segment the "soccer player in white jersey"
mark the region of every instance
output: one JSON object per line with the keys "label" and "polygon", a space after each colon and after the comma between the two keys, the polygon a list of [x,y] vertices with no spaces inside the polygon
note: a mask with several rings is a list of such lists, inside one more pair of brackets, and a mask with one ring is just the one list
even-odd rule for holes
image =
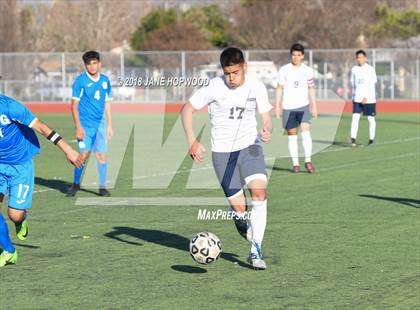
{"label": "soccer player in white jersey", "polygon": [[293,165],[293,172],[300,173],[300,166],[298,152],[298,128],[300,127],[305,160],[305,169],[312,174],[315,170],[311,160],[312,150],[312,140],[310,132],[311,120],[311,116],[316,119],[317,115],[317,106],[315,96],[313,74],[313,70],[308,66],[303,63],[304,57],[304,47],[299,43],[292,45],[290,50],[291,58],[291,63],[285,65],[280,68],[277,78],[278,85],[276,90],[275,109],[276,119],[282,115],[283,126],[288,134],[288,146]]}
{"label": "soccer player in white jersey", "polygon": [[362,112],[367,116],[369,127],[369,141],[368,145],[372,145],[374,143],[376,127],[375,114],[376,116],[376,103],[375,86],[377,79],[375,69],[367,63],[367,57],[364,50],[359,50],[355,53],[356,57],[357,65],[352,68],[351,73],[351,80],[353,100],[353,111],[351,127],[351,140],[352,146],[356,146],[356,141],[360,117]]}
{"label": "soccer player in white jersey", "polygon": [[[193,129],[193,113],[207,106],[211,122],[212,161],[217,176],[231,207],[235,212],[234,222],[240,234],[251,242],[251,249],[249,254],[248,261],[255,269],[266,269],[266,264],[263,258],[261,248],[267,221],[267,177],[263,152],[261,142],[268,142],[271,138],[272,124],[270,113],[272,107],[268,99],[267,91],[263,83],[251,76],[246,74],[246,65],[242,51],[238,48],[228,47],[221,53],[220,60],[224,75],[211,79],[208,86],[202,88],[195,92],[188,102],[184,105],[181,115],[191,157],[197,161],[202,161],[205,150],[202,144],[198,141]],[[250,191],[252,199],[252,209],[249,227],[247,218],[247,207],[244,189],[245,184]],[[257,110],[262,118],[262,129],[258,133],[256,115]]]}

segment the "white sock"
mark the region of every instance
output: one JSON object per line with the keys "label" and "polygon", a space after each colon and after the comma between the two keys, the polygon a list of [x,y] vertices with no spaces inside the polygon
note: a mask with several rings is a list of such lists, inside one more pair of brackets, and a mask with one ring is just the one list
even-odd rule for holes
{"label": "white sock", "polygon": [[253,207],[251,213],[251,224],[253,235],[252,240],[251,253],[261,254],[261,246],[263,239],[265,231],[267,219],[267,200],[261,201],[254,201],[253,199],[252,204]]}
{"label": "white sock", "polygon": [[303,131],[302,133],[301,131],[302,142],[305,158],[305,163],[307,162],[311,162],[312,146],[312,140],[311,135],[309,131]]}
{"label": "white sock", "polygon": [[368,119],[369,127],[369,138],[370,140],[374,140],[375,138],[376,125],[376,121],[374,116],[368,116],[367,119]]}
{"label": "white sock", "polygon": [[288,138],[288,146],[290,155],[292,159],[293,165],[293,166],[297,166],[299,165],[298,150],[298,136],[296,135],[289,135]]}
{"label": "white sock", "polygon": [[351,128],[351,137],[352,139],[356,139],[358,131],[360,117],[361,117],[360,113],[353,113],[352,117]]}

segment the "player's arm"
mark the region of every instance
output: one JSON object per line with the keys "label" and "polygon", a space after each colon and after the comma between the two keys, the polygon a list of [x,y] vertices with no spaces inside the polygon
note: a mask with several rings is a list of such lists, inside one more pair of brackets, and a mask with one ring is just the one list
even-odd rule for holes
{"label": "player's arm", "polygon": [[268,142],[271,140],[271,135],[273,128],[272,120],[271,117],[270,112],[265,112],[261,114],[262,119],[262,123],[263,127],[261,131],[261,139],[262,141],[267,143]]}
{"label": "player's arm", "polygon": [[30,126],[36,131],[48,139],[53,143],[59,148],[61,149],[66,156],[69,162],[73,164],[74,166],[79,167],[83,164],[82,158],[79,153],[70,147],[64,140],[60,135],[50,128],[44,123],[38,119]]}
{"label": "player's arm", "polygon": [[85,133],[80,121],[79,115],[78,108],[79,103],[83,95],[83,87],[80,78],[76,78],[76,79],[73,84],[72,89],[72,94],[71,109],[74,122],[76,131],[76,138],[79,140],[84,140]]}
{"label": "player's arm", "polygon": [[269,101],[267,90],[264,84],[260,82],[256,96],[257,102],[257,107],[260,114],[262,118],[262,128],[260,132],[260,137],[263,142],[269,142],[271,139],[271,135],[273,128],[272,120],[270,113],[273,107]]}
{"label": "player's arm", "polygon": [[112,138],[114,134],[113,130],[111,112],[111,100],[107,100],[105,103],[105,113],[107,124],[107,135],[108,139]]}
{"label": "player's arm", "polygon": [[76,130],[76,138],[79,140],[84,140],[84,137],[85,133],[80,121],[78,109],[79,100],[73,99],[72,98],[71,109],[73,118]]}
{"label": "player's arm", "polygon": [[275,102],[275,112],[276,118],[280,118],[280,116],[282,113],[282,101],[283,91],[283,87],[282,85],[278,85],[276,89]]}
{"label": "player's arm", "polygon": [[307,81],[308,87],[308,91],[310,106],[310,110],[313,118],[316,119],[318,115],[316,98],[315,91],[314,76],[313,71],[311,68]]}
{"label": "player's arm", "polygon": [[275,99],[275,107],[274,105],[275,110],[275,114],[276,118],[280,118],[280,114],[281,115],[283,110],[282,101],[284,86],[286,82],[286,78],[283,66],[279,71],[276,79],[277,83]]}
{"label": "player's arm", "polygon": [[112,95],[112,90],[111,85],[109,80],[107,80],[107,84],[108,84],[106,96],[105,101],[105,115],[107,123],[107,138],[109,139],[113,137],[114,133],[112,123],[111,111]]}
{"label": "player's arm", "polygon": [[309,86],[308,89],[310,103],[310,107],[311,113],[313,118],[316,119],[318,115],[316,98],[315,91],[315,90],[314,86]]}
{"label": "player's arm", "polygon": [[197,111],[189,101],[183,107],[181,113],[181,117],[183,126],[187,140],[188,145],[189,149],[189,153],[193,160],[198,161],[202,161],[205,150],[204,146],[198,141],[194,132],[193,125],[193,114]]}

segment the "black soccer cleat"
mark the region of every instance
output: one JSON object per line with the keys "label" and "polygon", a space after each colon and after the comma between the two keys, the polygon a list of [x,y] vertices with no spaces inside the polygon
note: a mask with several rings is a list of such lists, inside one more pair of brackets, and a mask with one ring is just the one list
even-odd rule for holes
{"label": "black soccer cleat", "polygon": [[374,140],[370,139],[368,143],[368,146],[372,146],[374,144]]}
{"label": "black soccer cleat", "polygon": [[351,143],[352,147],[356,147],[357,146],[356,141],[356,139],[352,138],[351,139]]}
{"label": "black soccer cleat", "polygon": [[110,197],[111,195],[109,191],[105,188],[100,188],[99,191],[99,196],[104,197]]}
{"label": "black soccer cleat", "polygon": [[76,195],[77,191],[81,190],[80,189],[80,184],[72,184],[69,188],[65,196],[66,197],[74,197]]}

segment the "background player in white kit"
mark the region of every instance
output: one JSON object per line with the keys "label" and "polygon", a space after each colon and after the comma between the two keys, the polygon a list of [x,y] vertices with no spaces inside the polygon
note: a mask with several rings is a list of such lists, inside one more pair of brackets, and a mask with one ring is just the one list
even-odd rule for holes
{"label": "background player in white kit", "polygon": [[376,127],[376,122],[375,118],[376,112],[376,101],[375,86],[377,79],[375,70],[371,65],[367,64],[367,57],[365,51],[359,49],[355,54],[358,65],[354,66],[351,71],[351,80],[353,100],[353,111],[351,127],[351,140],[352,146],[356,146],[356,141],[360,117],[362,112],[367,116],[369,127],[369,141],[368,146],[374,143]]}
{"label": "background player in white kit", "polygon": [[[182,114],[182,119],[189,147],[189,151],[192,158],[197,161],[201,161],[205,151],[204,147],[197,140],[193,130],[193,113],[207,106],[210,115],[211,125],[212,158],[215,171],[227,198],[231,206],[237,215],[234,219],[236,227],[242,236],[252,242],[248,262],[256,269],[265,269],[266,265],[262,255],[261,246],[265,232],[267,213],[267,197],[266,192],[267,178],[261,141],[267,142],[271,139],[272,123],[269,113],[272,107],[268,99],[267,91],[263,83],[246,74],[246,65],[243,54],[240,49],[229,47],[221,53],[220,60],[224,75],[212,79],[209,85],[198,90],[183,107]],[[243,188],[245,184],[252,194],[251,230],[245,216],[247,208],[245,194]],[[263,118],[262,130],[258,134],[255,114],[257,110]]]}
{"label": "background player in white kit", "polygon": [[288,134],[288,146],[293,165],[293,171],[296,173],[300,172],[300,168],[298,150],[298,128],[300,127],[305,160],[305,169],[312,174],[315,170],[311,160],[312,150],[312,140],[310,130],[311,116],[316,119],[317,115],[317,108],[315,96],[313,74],[313,70],[303,63],[304,55],[304,47],[297,43],[292,46],[290,50],[291,58],[291,63],[285,65],[280,68],[277,78],[278,85],[276,90],[275,109],[276,119],[283,115],[283,126]]}

